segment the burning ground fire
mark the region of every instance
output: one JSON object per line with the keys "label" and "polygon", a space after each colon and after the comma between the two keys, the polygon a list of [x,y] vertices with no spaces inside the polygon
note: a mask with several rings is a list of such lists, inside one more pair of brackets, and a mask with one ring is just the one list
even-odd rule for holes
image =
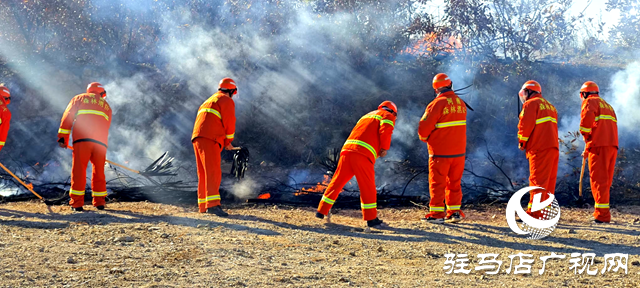
{"label": "burning ground fire", "polygon": [[[322,182],[318,182],[318,183],[310,187],[306,188],[302,188],[293,193],[294,196],[299,196],[311,194],[316,193],[323,193],[330,182],[332,178],[328,175],[324,175],[323,178]],[[271,193],[263,193],[258,196],[257,199],[265,200],[270,199],[272,197]],[[302,185],[306,185],[304,184],[299,184]]]}
{"label": "burning ground fire", "polygon": [[303,188],[299,190],[299,192],[294,193],[294,196],[307,195],[305,194],[316,193],[324,193],[325,188],[327,187],[331,180],[331,176],[330,178],[329,175],[324,175],[324,178],[322,182],[316,185],[309,188]]}
{"label": "burning ground fire", "polygon": [[433,32],[426,35],[421,39],[415,42],[413,46],[407,47],[404,51],[404,53],[413,55],[417,55],[426,54],[434,52],[440,52],[453,53],[457,49],[461,49],[462,45],[459,39],[453,36],[443,37],[434,32]]}

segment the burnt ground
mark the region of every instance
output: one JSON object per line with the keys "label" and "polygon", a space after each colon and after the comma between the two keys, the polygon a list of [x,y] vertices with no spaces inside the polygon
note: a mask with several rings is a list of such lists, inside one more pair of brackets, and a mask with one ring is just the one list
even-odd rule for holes
{"label": "burnt ground", "polygon": [[[637,287],[640,282],[640,207],[620,207],[612,212],[616,223],[608,225],[591,225],[589,209],[565,208],[558,228],[551,236],[541,240],[528,240],[512,233],[506,225],[503,206],[481,206],[466,210],[469,218],[458,224],[434,225],[417,221],[425,213],[421,208],[382,209],[380,215],[391,226],[386,229],[364,232],[359,210],[337,210],[330,225],[314,218],[314,209],[278,206],[242,205],[228,209],[232,216],[226,219],[196,213],[196,208],[143,202],[110,204],[107,211],[99,211],[87,206],[85,213],[72,213],[67,206],[53,206],[54,214],[48,214],[44,204],[36,202],[0,204],[0,286],[5,287],[341,287],[424,287],[437,286],[520,287],[525,283],[533,287]],[[595,267],[602,270],[604,253],[629,253],[628,273],[611,271],[594,276],[574,274],[569,259],[572,252],[596,253]],[[503,264],[498,275],[489,275],[474,270],[467,274],[445,274],[444,266],[446,253],[468,253],[472,270],[477,264],[477,253],[499,253]],[[534,254],[532,274],[514,275],[504,272],[509,266],[509,255],[519,253]],[[544,275],[538,275],[543,262],[538,258],[552,253],[564,255],[568,258],[548,262]]]}

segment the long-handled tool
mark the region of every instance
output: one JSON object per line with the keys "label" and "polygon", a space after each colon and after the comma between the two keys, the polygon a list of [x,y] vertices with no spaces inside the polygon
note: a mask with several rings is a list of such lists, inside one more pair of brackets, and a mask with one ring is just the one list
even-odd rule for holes
{"label": "long-handled tool", "polygon": [[[153,162],[145,169],[141,171],[135,170],[120,164],[114,162],[107,159],[106,162],[110,164],[140,175],[148,179],[156,185],[160,185],[161,184],[149,177],[154,176],[173,176],[177,175],[173,170],[172,160],[173,162],[174,158],[167,156],[169,152],[165,152],[165,153]],[[73,150],[73,146],[67,146],[68,149]]]}
{"label": "long-handled tool", "polygon": [[7,168],[2,164],[0,162],[0,167],[4,170],[14,178],[21,184],[46,204],[47,208],[50,213],[54,213],[53,212],[50,206],[51,204],[47,201],[40,195],[33,190],[33,185],[31,184],[27,184],[25,183]]}
{"label": "long-handled tool", "polygon": [[583,193],[583,180],[585,168],[586,158],[583,157],[582,160],[582,166],[580,175],[579,186],[579,192],[578,205],[582,206],[584,204]]}

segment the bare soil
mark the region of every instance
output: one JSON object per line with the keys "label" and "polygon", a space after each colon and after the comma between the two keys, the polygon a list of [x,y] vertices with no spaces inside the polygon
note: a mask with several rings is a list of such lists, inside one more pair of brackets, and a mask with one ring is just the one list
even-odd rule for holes
{"label": "bare soil", "polygon": [[[227,209],[232,216],[225,218],[196,213],[196,208],[149,203],[112,203],[103,212],[86,205],[83,213],[72,213],[67,206],[53,206],[54,214],[48,214],[44,204],[36,202],[0,204],[0,287],[344,287],[443,287],[447,286],[508,287],[638,287],[640,282],[640,207],[624,207],[612,210],[615,223],[607,225],[590,224],[591,213],[589,209],[564,209],[560,225],[552,235],[542,240],[529,240],[514,234],[506,225],[503,206],[483,206],[465,210],[468,217],[462,223],[439,225],[422,223],[418,220],[426,212],[421,208],[381,209],[380,216],[390,227],[366,232],[358,210],[336,210],[332,225],[316,219],[312,208],[243,205]],[[629,253],[628,275],[621,271],[595,275],[575,275],[569,260],[573,252],[597,254],[594,266],[602,271],[605,253]],[[444,266],[447,253],[468,253],[472,271],[468,274],[445,274]],[[481,271],[473,271],[478,261],[476,254],[499,253],[503,264],[498,275],[488,275]],[[521,252],[534,255],[531,273],[516,275],[504,272],[510,267],[509,255]],[[538,274],[543,262],[538,258],[552,253],[567,256],[562,260],[550,260],[543,275]]]}

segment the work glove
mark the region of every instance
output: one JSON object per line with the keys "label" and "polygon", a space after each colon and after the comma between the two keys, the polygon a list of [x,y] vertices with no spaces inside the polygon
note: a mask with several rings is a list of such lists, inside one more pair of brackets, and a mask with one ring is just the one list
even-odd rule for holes
{"label": "work glove", "polygon": [[525,143],[523,142],[519,142],[519,146],[518,146],[520,150],[524,151],[525,149]]}
{"label": "work glove", "polygon": [[61,137],[57,142],[58,144],[61,148],[65,148],[66,150],[67,146],[67,142],[65,138]]}

